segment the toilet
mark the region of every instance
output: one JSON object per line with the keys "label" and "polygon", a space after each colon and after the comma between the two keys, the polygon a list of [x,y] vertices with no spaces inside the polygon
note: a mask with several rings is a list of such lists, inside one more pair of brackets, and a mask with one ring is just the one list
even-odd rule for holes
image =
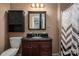
{"label": "toilet", "polygon": [[2,56],[15,56],[17,53],[20,47],[21,43],[21,41],[22,37],[12,37],[8,38],[10,39],[10,46],[12,47],[4,51],[1,55]]}

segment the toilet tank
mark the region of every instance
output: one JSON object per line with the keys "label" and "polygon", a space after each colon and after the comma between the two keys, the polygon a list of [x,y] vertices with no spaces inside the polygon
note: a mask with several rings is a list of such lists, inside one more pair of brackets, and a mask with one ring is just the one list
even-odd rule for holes
{"label": "toilet tank", "polygon": [[19,48],[21,44],[21,41],[22,37],[12,37],[8,38],[10,39],[10,44],[11,48]]}

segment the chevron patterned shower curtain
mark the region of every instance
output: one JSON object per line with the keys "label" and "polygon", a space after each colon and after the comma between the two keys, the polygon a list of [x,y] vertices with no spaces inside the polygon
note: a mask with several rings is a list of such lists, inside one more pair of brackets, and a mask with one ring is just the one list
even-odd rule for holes
{"label": "chevron patterned shower curtain", "polygon": [[64,11],[63,10],[62,16],[61,29],[61,55],[64,56],[75,56],[79,55],[79,4],[73,4],[72,6]]}

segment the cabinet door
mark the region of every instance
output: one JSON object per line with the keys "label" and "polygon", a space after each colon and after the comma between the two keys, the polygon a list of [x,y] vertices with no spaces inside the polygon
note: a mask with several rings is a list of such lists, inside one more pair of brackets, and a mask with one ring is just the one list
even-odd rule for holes
{"label": "cabinet door", "polygon": [[39,45],[38,42],[33,42],[31,43],[32,49],[32,53],[31,51],[32,55],[33,56],[39,56],[39,51],[40,53],[39,49]]}
{"label": "cabinet door", "polygon": [[26,56],[32,56],[32,52],[33,50],[32,46],[28,45],[27,46],[26,50],[27,50],[26,52]]}
{"label": "cabinet door", "polygon": [[51,42],[40,42],[40,55],[43,56],[48,56],[52,55],[52,49]]}
{"label": "cabinet door", "polygon": [[37,42],[27,41],[28,42],[24,41],[23,40],[22,49],[22,55],[25,56],[39,56],[39,47]]}
{"label": "cabinet door", "polygon": [[8,31],[11,32],[24,32],[24,11],[22,10],[8,10],[7,16],[8,24]]}
{"label": "cabinet door", "polygon": [[24,56],[28,56],[33,54],[31,53],[32,51],[32,47],[31,47],[29,42],[26,42],[25,39],[22,43],[22,55]]}

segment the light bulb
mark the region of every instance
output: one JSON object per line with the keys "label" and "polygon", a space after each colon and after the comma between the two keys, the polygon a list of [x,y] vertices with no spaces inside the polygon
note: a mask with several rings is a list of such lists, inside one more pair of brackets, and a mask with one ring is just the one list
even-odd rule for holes
{"label": "light bulb", "polygon": [[44,6],[44,4],[40,4],[40,8],[43,8]]}
{"label": "light bulb", "polygon": [[39,4],[37,2],[36,7],[39,8]]}
{"label": "light bulb", "polygon": [[33,2],[32,7],[35,8],[35,4]]}
{"label": "light bulb", "polygon": [[40,3],[42,4],[37,3],[33,3],[31,6],[33,7],[31,8],[44,8],[44,4]]}

